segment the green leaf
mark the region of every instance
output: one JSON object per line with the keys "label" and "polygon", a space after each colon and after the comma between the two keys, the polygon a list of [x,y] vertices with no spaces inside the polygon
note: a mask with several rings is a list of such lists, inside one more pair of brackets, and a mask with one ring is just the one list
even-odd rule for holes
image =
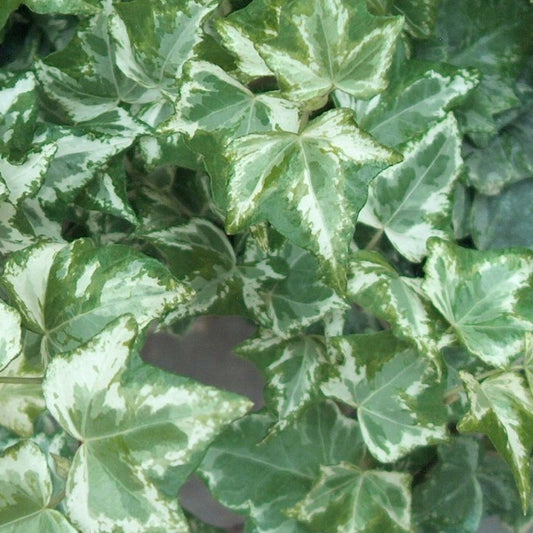
{"label": "green leaf", "polygon": [[436,22],[440,0],[394,0],[394,10],[405,16],[405,28],[407,32],[415,38],[422,39],[430,37],[433,31]]}
{"label": "green leaf", "polygon": [[531,230],[533,223],[533,179],[521,181],[507,188],[497,195],[491,196],[476,194],[473,202],[471,214],[471,229],[472,237],[477,248],[481,250],[523,246],[533,249],[533,234]]}
{"label": "green leaf", "polygon": [[419,446],[435,443],[446,438],[446,411],[443,403],[444,385],[437,380],[435,369],[428,361],[396,339],[388,331],[372,334],[349,335],[331,339],[333,348],[344,357],[344,362],[337,367],[337,374],[321,387],[325,395],[341,401],[357,409],[358,418],[365,443],[374,457],[381,462],[387,463],[395,461]]}
{"label": "green leaf", "polygon": [[523,351],[525,332],[533,330],[533,324],[519,314],[521,302],[526,302],[531,291],[530,287],[533,270],[532,254],[528,251],[510,250],[503,252],[490,251],[482,252],[465,249],[438,239],[432,239],[428,245],[429,256],[425,266],[426,278],[423,284],[423,288],[435,306],[450,324],[460,341],[474,354],[489,365],[504,367],[518,354]]}
{"label": "green leaf", "polygon": [[511,467],[520,495],[524,514],[529,506],[531,489],[530,474],[530,452],[533,445],[533,398],[524,378],[516,373],[507,372],[494,377],[489,377],[480,384],[472,375],[462,371],[461,376],[464,383],[470,404],[470,412],[459,422],[458,429],[462,432],[482,432],[488,436],[498,451]]}
{"label": "green leaf", "polygon": [[21,349],[21,318],[18,312],[0,299],[0,322],[2,325],[2,333],[0,339],[0,370],[4,369],[19,353]]}
{"label": "green leaf", "polygon": [[367,12],[364,0],[351,1],[345,0],[320,0],[311,4],[303,0],[296,0],[282,5],[278,35],[264,44],[259,45],[260,54],[278,78],[283,92],[289,98],[313,109],[322,107],[331,91],[337,88],[359,98],[369,98],[384,90],[387,85],[386,75],[391,63],[397,37],[403,26],[403,17],[374,17]]}
{"label": "green leaf", "polygon": [[17,8],[19,4],[19,0],[6,0],[0,8],[0,30],[2,30],[8,19],[12,11],[13,11]]}
{"label": "green leaf", "polygon": [[393,533],[412,531],[410,520],[410,476],[402,473],[373,470],[362,470],[346,462],[333,466],[322,466],[318,480],[306,497],[288,510],[288,515],[307,524],[311,529],[325,533],[379,533],[385,531]]}
{"label": "green leaf", "polygon": [[52,494],[52,482],[45,455],[37,445],[30,441],[21,441],[20,443],[7,449],[0,458],[0,533],[14,533],[21,531],[32,533],[75,533],[75,529],[71,526],[62,514],[55,510],[48,508]]}
{"label": "green leaf", "polygon": [[110,16],[109,27],[115,46],[115,63],[125,75],[147,89],[158,89],[166,94],[175,95],[184,63],[193,56],[194,46],[201,41],[202,27],[208,16],[212,14],[218,4],[218,0],[165,0],[155,3],[147,3],[143,0],[135,0],[131,2],[115,4],[115,13]]}
{"label": "green leaf", "polygon": [[131,352],[136,336],[136,322],[130,317],[123,317],[116,320],[86,344],[71,352],[54,358],[48,367],[44,387],[47,407],[66,431],[81,442],[72,465],[67,482],[66,508],[69,516],[82,530],[101,531],[124,529],[141,532],[169,530],[187,532],[188,528],[175,500],[167,497],[157,488],[157,480],[161,480],[169,468],[186,465],[190,472],[192,462],[199,460],[204,449],[225,424],[243,415],[251,404],[247,400],[144,365],[128,371],[132,356]]}
{"label": "green leaf", "polygon": [[438,328],[438,320],[430,306],[420,295],[416,279],[400,276],[396,270],[377,253],[360,251],[355,254],[350,264],[348,283],[348,294],[355,302],[371,312],[380,319],[385,320],[390,324],[394,333],[398,338],[411,342],[418,350],[422,354],[439,363],[440,357]]}
{"label": "green leaf", "polygon": [[356,422],[343,416],[333,403],[322,403],[309,408],[298,422],[288,427],[271,439],[257,443],[272,424],[272,419],[267,414],[256,414],[247,416],[225,431],[210,447],[201,466],[201,475],[206,479],[213,494],[222,504],[235,511],[251,517],[248,524],[250,531],[296,533],[308,533],[309,529],[287,517],[284,511],[295,504],[308,493],[319,474],[320,465],[338,464],[343,461],[358,464],[364,454]]}
{"label": "green leaf", "polygon": [[216,28],[225,47],[235,56],[239,70],[245,78],[250,79],[273,75],[258,52],[258,44],[266,41],[276,36],[278,31],[280,12],[285,0],[252,0],[247,6],[232,13],[227,18],[216,19]]}
{"label": "green leaf", "polygon": [[367,183],[378,169],[397,161],[395,154],[375,142],[356,127],[350,112],[343,110],[331,110],[310,123],[302,133],[277,133],[249,135],[232,141],[225,152],[231,167],[229,179],[227,229],[233,234],[256,222],[268,220],[283,234],[296,244],[316,254],[326,266],[329,276],[338,288],[343,286],[344,270],[349,244],[353,235],[355,218],[365,199]]}
{"label": "green leaf", "polygon": [[324,380],[325,370],[330,366],[325,339],[317,336],[300,335],[288,340],[282,339],[266,332],[254,338],[248,340],[238,346],[235,352],[254,361],[266,377],[265,399],[267,406],[277,417],[274,426],[270,428],[269,433],[281,430],[301,414],[304,409],[321,397],[320,386]]}
{"label": "green leaf", "polygon": [[484,131],[492,134],[496,133],[496,126],[493,119],[494,115],[515,106],[520,103],[514,92],[514,84],[528,52],[530,34],[528,30],[531,26],[533,13],[525,2],[512,0],[474,0],[467,2],[459,0],[442,0],[437,25],[433,35],[429,40],[418,42],[415,57],[432,61],[444,61],[459,67],[478,69],[482,75],[481,83],[465,105],[462,120],[469,131]]}
{"label": "green leaf", "polygon": [[38,13],[45,14],[55,14],[59,13],[81,15],[90,15],[98,12],[101,8],[102,0],[24,0],[24,2],[29,8]]}
{"label": "green leaf", "polygon": [[411,141],[402,150],[404,161],[382,172],[370,185],[367,203],[359,215],[359,221],[377,228],[384,232],[397,250],[412,262],[419,262],[427,255],[426,244],[427,239],[433,236],[446,237],[451,234],[451,196],[454,183],[458,177],[462,164],[460,149],[461,141],[454,116],[450,114],[447,118],[433,126],[419,139]]}
{"label": "green leaf", "polygon": [[453,68],[448,65],[415,61],[397,61],[392,66],[390,83],[386,90],[369,100],[359,100],[342,91],[334,91],[334,99],[337,105],[354,110],[356,119],[359,126],[370,133],[380,142],[388,146],[397,146],[423,134],[433,122],[440,121],[445,118],[448,110],[464,98],[478,84],[478,77],[470,70]]}
{"label": "green leaf", "polygon": [[441,444],[438,448],[438,462],[427,474],[427,478],[414,488],[413,501],[414,518],[420,533],[432,533],[438,530],[444,533],[453,532],[474,533],[478,531],[483,513],[483,493],[477,476],[479,445],[475,440],[460,437],[455,439],[449,444]]}

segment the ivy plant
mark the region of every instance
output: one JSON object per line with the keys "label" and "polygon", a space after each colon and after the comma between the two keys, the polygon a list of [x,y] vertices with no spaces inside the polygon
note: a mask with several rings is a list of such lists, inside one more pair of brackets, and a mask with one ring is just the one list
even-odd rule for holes
{"label": "ivy plant", "polygon": [[[201,476],[220,503],[242,515],[248,533],[477,532],[485,517],[496,516],[515,533],[533,523],[531,488],[533,428],[533,5],[523,0],[3,0],[0,11],[0,533],[216,531],[182,510],[177,492],[193,472]],[[156,329],[183,336],[193,320],[204,315],[239,315],[256,325],[256,333],[235,349],[265,376],[265,407],[255,413],[248,398],[150,366],[139,356],[147,335]]]}

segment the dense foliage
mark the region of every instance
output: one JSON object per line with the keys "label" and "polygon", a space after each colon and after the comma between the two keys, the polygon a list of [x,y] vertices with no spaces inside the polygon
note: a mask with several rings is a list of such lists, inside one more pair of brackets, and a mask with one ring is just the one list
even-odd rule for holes
{"label": "dense foliage", "polygon": [[[215,530],[184,514],[175,495],[192,472],[200,473],[219,502],[245,516],[247,533],[476,532],[484,516],[496,515],[516,533],[533,521],[530,455],[533,439],[533,6],[526,0],[27,0],[3,0],[0,6],[0,462],[0,532],[178,532]],[[257,333],[237,348],[240,355],[253,361],[266,377],[266,408],[253,414],[248,399],[151,367],[138,356],[147,333],[155,327],[182,335],[195,317],[211,314],[241,315],[257,324]]]}

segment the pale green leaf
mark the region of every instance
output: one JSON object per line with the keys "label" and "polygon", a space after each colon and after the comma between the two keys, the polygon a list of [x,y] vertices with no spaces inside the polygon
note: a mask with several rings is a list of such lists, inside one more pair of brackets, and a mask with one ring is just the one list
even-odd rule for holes
{"label": "pale green leaf", "polygon": [[435,443],[446,438],[446,411],[443,403],[444,385],[438,381],[434,367],[427,359],[398,341],[388,332],[352,335],[331,339],[332,346],[345,360],[337,369],[337,374],[321,387],[325,395],[341,401],[357,409],[358,419],[365,442],[373,456],[381,462],[393,462],[419,446]]}
{"label": "pale green leaf", "polygon": [[476,194],[473,201],[471,215],[471,229],[472,237],[477,248],[483,250],[493,248],[504,248],[516,246],[526,246],[533,250],[533,233],[531,229],[533,225],[533,180],[528,179],[512,185],[504,190],[498,195],[488,196]]}
{"label": "pale green leaf", "polygon": [[533,324],[519,314],[519,307],[523,301],[527,301],[533,272],[533,255],[529,251],[509,250],[504,252],[488,251],[482,252],[466,249],[434,238],[428,245],[429,256],[425,266],[426,278],[423,284],[423,288],[435,306],[449,323],[460,340],[469,350],[487,364],[504,367],[518,354],[523,351],[525,332],[533,330]]}
{"label": "pale green leaf", "polygon": [[353,235],[355,218],[365,200],[367,183],[379,169],[396,162],[395,154],[374,142],[370,137],[357,129],[348,110],[331,110],[313,121],[300,134],[286,133],[253,134],[231,141],[226,153],[231,167],[229,178],[227,228],[231,232],[237,232],[256,222],[268,220],[283,234],[296,244],[313,252],[325,263],[330,277],[336,285],[342,287],[344,283],[343,267],[347,257],[348,247]]}
{"label": "pale green leaf", "polygon": [[115,63],[125,75],[147,89],[156,89],[175,96],[184,63],[194,55],[194,46],[200,42],[204,22],[217,6],[219,0],[165,0],[155,3],[142,0],[135,0],[131,2],[115,4],[115,11],[110,17],[109,26],[115,47]]}
{"label": "pale green leaf", "polygon": [[419,262],[427,255],[426,244],[427,239],[433,236],[446,237],[451,235],[451,196],[454,184],[458,177],[462,164],[460,149],[461,140],[453,114],[449,114],[444,120],[431,127],[421,138],[412,141],[403,147],[402,152],[404,161],[382,172],[370,185],[367,203],[359,214],[359,221],[384,231],[390,241],[399,252],[412,262]]}
{"label": "pale green leaf", "polygon": [[368,13],[364,0],[318,0],[312,3],[302,0],[296,0],[282,5],[278,35],[264,44],[259,45],[260,53],[279,80],[282,89],[289,99],[301,102],[311,108],[321,108],[331,90],[339,89],[359,98],[369,98],[384,90],[388,84],[386,75],[391,63],[396,41],[403,24],[403,17],[374,17]]}
{"label": "pale green leaf", "polygon": [[75,530],[61,513],[48,507],[52,494],[52,482],[45,455],[37,445],[30,441],[21,441],[20,443],[7,449],[0,458],[0,533],[15,533],[23,531],[27,533],[75,533]]}
{"label": "pale green leaf", "polygon": [[201,471],[215,497],[224,505],[235,511],[249,516],[248,530],[264,533],[308,533],[309,529],[286,516],[285,510],[295,504],[308,493],[319,474],[320,465],[338,464],[343,461],[358,464],[362,457],[360,434],[356,422],[343,416],[334,404],[324,403],[311,407],[297,423],[286,428],[274,437],[258,443],[274,420],[265,414],[256,414],[245,417],[222,434],[209,449],[201,466]]}
{"label": "pale green leaf", "polygon": [[243,415],[250,406],[250,402],[235,395],[214,389],[152,367],[127,368],[131,365],[132,350],[136,335],[136,322],[130,317],[123,317],[116,320],[86,344],[67,354],[56,356],[48,366],[44,387],[47,407],[65,430],[81,442],[72,465],[67,482],[66,506],[69,517],[84,531],[108,531],[125,530],[133,532],[189,531],[175,499],[168,498],[158,489],[157,480],[162,479],[169,468],[186,465],[190,472],[192,463],[199,460],[204,449],[225,424]]}
{"label": "pale green leaf", "polygon": [[386,90],[369,100],[359,100],[342,91],[335,91],[334,96],[337,105],[354,110],[358,126],[370,133],[380,142],[388,146],[396,146],[424,133],[430,124],[445,118],[448,110],[464,98],[478,84],[478,78],[474,73],[467,70],[454,68],[448,65],[413,61],[398,61],[393,64],[390,83]]}
{"label": "pale green leaf", "polygon": [[420,533],[449,532],[476,533],[479,529],[481,519],[483,515],[483,496],[481,487],[477,477],[479,446],[476,441],[460,437],[455,439],[449,444],[441,444],[438,448],[438,461],[428,473],[425,480],[414,488],[413,501],[414,519],[417,525],[417,529]]}
{"label": "pale green leaf", "polygon": [[524,378],[518,374],[507,372],[494,377],[490,377],[480,383],[470,374],[462,371],[461,376],[464,383],[470,404],[470,409],[467,415],[459,422],[458,429],[462,432],[481,432],[486,434],[490,439],[495,447],[511,467],[520,495],[523,511],[528,509],[531,491],[530,472],[530,452],[533,445],[533,398]]}
{"label": "pale green leaf", "polygon": [[347,292],[355,302],[390,324],[394,333],[398,338],[411,342],[418,350],[422,354],[437,362],[440,360],[439,345],[438,322],[431,308],[414,287],[415,279],[400,276],[397,271],[378,254],[370,252],[357,252],[350,263]]}
{"label": "pale green leaf", "polygon": [[385,531],[394,533],[411,531],[410,508],[411,499],[410,486],[410,476],[402,473],[376,470],[362,470],[346,462],[333,466],[321,466],[319,479],[304,499],[288,510],[288,515],[307,524],[311,529],[325,533],[381,533]]}
{"label": "pale green leaf", "polygon": [[1,326],[0,347],[0,371],[15,358],[19,353],[21,349],[21,318],[17,310],[9,306],[0,299],[0,322]]}
{"label": "pale green leaf", "polygon": [[24,0],[24,2],[29,8],[38,13],[45,14],[55,14],[60,13],[64,14],[89,15],[97,13],[101,8],[102,0]]}

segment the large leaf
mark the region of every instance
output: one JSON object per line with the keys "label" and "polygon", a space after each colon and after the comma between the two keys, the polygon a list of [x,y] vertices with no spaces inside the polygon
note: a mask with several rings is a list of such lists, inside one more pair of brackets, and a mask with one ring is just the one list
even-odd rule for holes
{"label": "large leaf", "polygon": [[52,481],[48,466],[46,457],[40,448],[34,443],[30,441],[21,441],[20,443],[7,449],[0,458],[0,533],[15,533],[20,530],[29,533],[76,533],[74,529],[60,512],[48,507],[52,496]]}
{"label": "large leaf", "polygon": [[440,0],[394,0],[394,10],[404,15],[406,30],[414,37],[419,39],[428,38],[433,31],[436,22]]}
{"label": "large leaf", "polygon": [[0,322],[2,325],[2,330],[0,338],[0,370],[2,370],[12,359],[18,355],[21,349],[21,318],[18,312],[0,299]]}
{"label": "large leaf", "polygon": [[306,497],[288,511],[289,515],[309,525],[311,529],[325,533],[380,533],[384,531],[394,533],[411,531],[410,510],[411,497],[410,490],[410,476],[400,473],[375,470],[362,470],[345,462],[334,466],[322,466],[318,480]]}
{"label": "large leaf", "polygon": [[441,444],[438,448],[438,462],[430,471],[426,479],[414,489],[413,500],[414,518],[421,533],[432,533],[436,531],[474,533],[478,531],[483,511],[483,496],[480,484],[477,477],[479,446],[476,441],[463,438],[456,438],[449,444]]}
{"label": "large leaf", "polygon": [[515,246],[526,246],[533,250],[533,233],[531,229],[533,225],[533,179],[521,181],[507,188],[497,195],[491,196],[476,194],[472,205],[471,222],[472,237],[477,248],[483,250],[493,248],[505,248]]}
{"label": "large leaf", "polygon": [[[90,341],[73,352],[55,357],[48,367],[44,387],[47,407],[66,431],[81,442],[72,465],[67,482],[66,505],[69,517],[84,531],[109,531],[123,529],[134,532],[153,532],[167,530],[188,532],[188,528],[175,500],[165,496],[158,488],[157,481],[163,478],[169,468],[186,465],[188,472],[200,458],[204,449],[225,424],[243,415],[250,406],[249,401],[232,394],[216,390],[155,368],[135,365],[130,354],[136,335],[136,322],[130,317],[123,317],[116,320]],[[184,481],[187,473],[182,472],[180,479]]]}
{"label": "large leaf", "polygon": [[347,257],[348,247],[353,235],[355,217],[365,201],[367,184],[377,170],[398,161],[394,154],[357,129],[349,111],[333,110],[322,115],[306,127],[300,134],[286,133],[254,134],[237,139],[230,143],[226,153],[231,166],[229,180],[227,228],[230,232],[237,232],[258,221],[268,220],[283,234],[296,244],[313,252],[324,262],[331,279],[339,288],[344,285],[344,264]]}
{"label": "large leaf", "polygon": [[361,128],[370,133],[380,142],[388,146],[396,146],[423,134],[431,123],[444,119],[448,110],[467,95],[477,83],[478,79],[474,73],[464,69],[453,68],[448,65],[415,61],[403,61],[397,60],[393,65],[390,84],[385,91],[369,100],[359,100],[342,91],[335,91],[334,98],[337,104],[354,110],[357,122]]}
{"label": "large leaf", "polygon": [[447,118],[433,126],[420,138],[412,141],[405,146],[402,151],[404,158],[402,162],[382,172],[370,185],[367,203],[359,215],[359,220],[384,232],[398,251],[412,262],[419,262],[427,255],[426,244],[427,239],[433,236],[445,237],[451,235],[451,196],[454,182],[458,178],[462,163],[460,149],[461,141],[454,116],[450,114]]}
{"label": "large leaf", "polygon": [[300,102],[311,108],[321,108],[331,90],[340,89],[359,98],[369,98],[385,89],[387,82],[386,74],[390,66],[397,37],[404,23],[402,17],[374,17],[368,13],[364,0],[318,0],[312,3],[302,0],[295,0],[282,6],[278,36],[259,46],[260,53],[279,80],[282,89],[289,99]]}
{"label": "large leaf", "polygon": [[334,404],[324,403],[311,407],[297,423],[288,427],[272,438],[257,444],[273,422],[266,414],[257,414],[245,417],[222,434],[209,449],[201,466],[201,474],[207,481],[212,492],[221,503],[237,512],[245,514],[251,518],[248,524],[250,530],[265,533],[309,533],[308,528],[287,517],[285,511],[308,493],[319,474],[321,465],[337,464],[343,461],[358,465],[364,454],[356,422],[343,416]]}
{"label": "large leaf", "polygon": [[338,367],[335,375],[321,387],[325,395],[341,401],[357,409],[358,417],[363,437],[371,453],[381,462],[393,462],[419,446],[437,442],[445,438],[446,411],[442,399],[444,392],[443,384],[438,381],[436,371],[427,359],[398,341],[388,331],[372,334],[351,335],[330,339],[334,349],[345,358]]}
{"label": "large leaf", "polygon": [[533,254],[526,251],[512,250],[504,252],[489,251],[481,252],[465,249],[435,238],[428,244],[429,256],[425,266],[426,276],[423,287],[435,306],[450,324],[460,341],[473,353],[489,365],[504,366],[523,350],[525,333],[533,329],[533,324],[520,315],[519,310],[521,303],[529,301],[531,290],[530,285],[533,272]]}
{"label": "large leaf", "polygon": [[464,432],[481,432],[487,434],[498,451],[510,465],[519,491],[524,514],[529,506],[531,488],[530,475],[530,452],[533,445],[533,398],[524,378],[518,374],[507,372],[497,376],[488,378],[480,383],[470,374],[462,372],[461,376],[465,386],[470,404],[470,409],[468,413],[460,422],[458,429]]}
{"label": "large leaf", "polygon": [[377,253],[360,251],[355,254],[350,264],[348,283],[348,294],[357,303],[391,325],[394,334],[399,338],[409,341],[415,345],[419,352],[436,361],[440,361],[439,345],[438,322],[432,309],[415,288],[416,279],[403,277]]}

